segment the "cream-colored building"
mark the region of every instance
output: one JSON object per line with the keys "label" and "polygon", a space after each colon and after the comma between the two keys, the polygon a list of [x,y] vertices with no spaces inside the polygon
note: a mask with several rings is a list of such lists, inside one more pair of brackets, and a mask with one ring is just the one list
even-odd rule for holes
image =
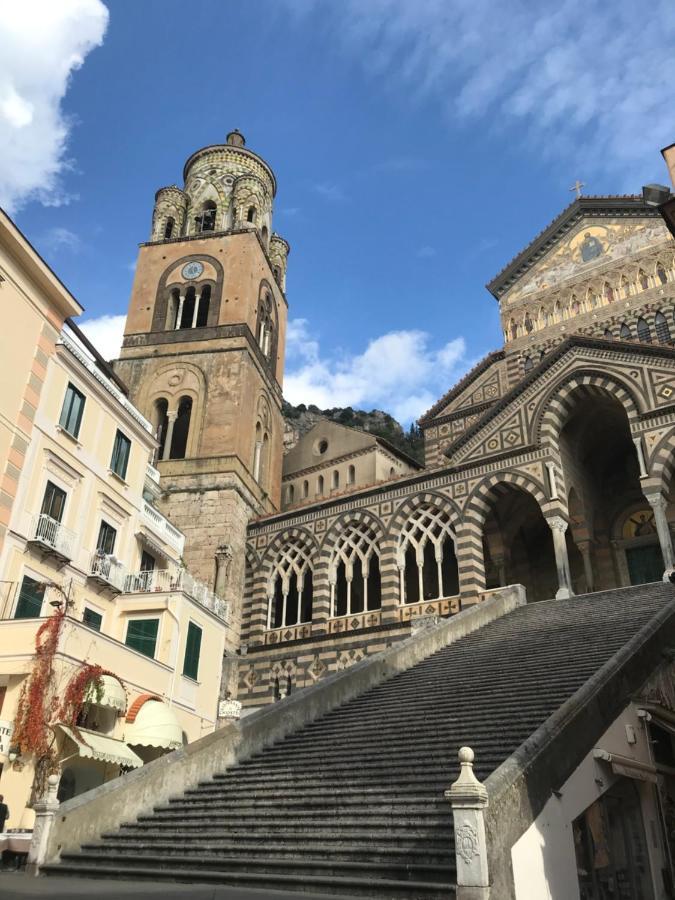
{"label": "cream-colored building", "polygon": [[102,697],[90,692],[75,728],[52,721],[57,757],[62,767],[61,797],[77,794],[215,729],[228,614],[227,604],[189,574],[182,564],[185,537],[153,505],[160,490],[158,472],[151,464],[157,445],[151,424],[129,402],[118,379],[73,323],[65,322],[48,360],[0,557],[0,789],[11,811],[8,828],[30,827],[34,760],[29,753],[18,754],[12,735],[21,692],[34,667],[36,632],[49,617],[64,613],[54,657],[55,684],[60,698],[84,666],[101,666],[105,671]]}

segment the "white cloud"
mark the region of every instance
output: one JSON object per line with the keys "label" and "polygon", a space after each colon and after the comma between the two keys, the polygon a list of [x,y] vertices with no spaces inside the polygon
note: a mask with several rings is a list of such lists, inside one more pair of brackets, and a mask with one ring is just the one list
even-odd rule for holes
{"label": "white cloud", "polygon": [[313,189],[317,194],[328,202],[337,203],[343,203],[347,198],[342,187],[336,183],[330,182],[321,182],[312,185]]}
{"label": "white cloud", "polygon": [[82,321],[77,323],[105,360],[118,359],[121,346],[126,319],[126,315],[105,315]]}
{"label": "white cloud", "polygon": [[436,249],[429,245],[424,245],[419,248],[416,253],[416,256],[421,259],[428,259],[432,258],[436,256]]}
{"label": "white cloud", "polygon": [[57,226],[50,229],[42,239],[41,243],[49,253],[55,254],[62,250],[66,250],[75,253],[79,252],[81,248],[81,238],[67,227]]}
{"label": "white cloud", "polygon": [[288,331],[288,362],[284,385],[284,396],[293,404],[313,404],[321,408],[341,407],[382,408],[406,423],[426,411],[468,365],[465,355],[464,338],[456,338],[437,350],[432,347],[430,336],[423,331],[411,330],[394,331],[371,340],[362,354],[352,355],[336,351],[329,357],[321,357],[319,342],[310,335],[307,320],[290,320]]}
{"label": "white cloud", "polygon": [[497,129],[516,129],[546,157],[564,158],[577,167],[564,177],[588,176],[611,168],[632,189],[640,190],[640,178],[662,174],[658,150],[675,139],[672,113],[672,87],[675,82],[675,4],[670,0],[654,0],[640,5],[632,0],[563,0],[555,4],[533,3],[526,0],[418,0],[345,0],[337,5],[328,0],[287,0],[286,8],[295,6],[296,18],[314,16],[312,24],[338,36],[347,52],[362,62],[372,77],[400,90],[406,97],[434,97],[448,118],[476,126],[478,119]]}
{"label": "white cloud", "polygon": [[99,0],[0,0],[0,205],[12,214],[30,199],[38,199],[50,206],[70,201],[60,185],[60,175],[70,164],[66,157],[70,124],[61,107],[72,73],[81,67],[90,50],[101,44],[108,20],[108,10]]}

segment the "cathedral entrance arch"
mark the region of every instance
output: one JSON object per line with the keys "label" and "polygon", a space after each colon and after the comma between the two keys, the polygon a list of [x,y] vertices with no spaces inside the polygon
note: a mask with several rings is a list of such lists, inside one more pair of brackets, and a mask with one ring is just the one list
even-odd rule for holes
{"label": "cathedral entrance arch", "polygon": [[488,589],[515,583],[524,584],[528,602],[553,599],[560,588],[552,532],[539,504],[533,495],[526,490],[514,484],[499,482],[493,486],[484,498],[489,508],[483,525],[483,547],[486,575],[486,585]]}

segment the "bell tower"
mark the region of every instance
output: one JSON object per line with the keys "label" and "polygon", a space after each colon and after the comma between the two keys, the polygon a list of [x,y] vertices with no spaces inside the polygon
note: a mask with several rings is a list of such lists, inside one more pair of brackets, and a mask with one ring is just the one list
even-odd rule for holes
{"label": "bell tower", "polygon": [[246,147],[243,135],[236,130],[227,136],[226,143],[204,147],[191,155],[183,168],[183,186],[162,187],[156,192],[150,240],[140,246],[120,359],[114,367],[129,387],[132,401],[154,423],[160,444],[155,463],[161,473],[162,495],[159,507],[186,535],[186,561],[191,571],[231,602],[232,638],[238,634],[243,590],[246,525],[251,516],[279,509],[280,500],[283,426],[281,408],[287,304],[284,292],[289,245],[271,230],[276,179],[267,162]]}

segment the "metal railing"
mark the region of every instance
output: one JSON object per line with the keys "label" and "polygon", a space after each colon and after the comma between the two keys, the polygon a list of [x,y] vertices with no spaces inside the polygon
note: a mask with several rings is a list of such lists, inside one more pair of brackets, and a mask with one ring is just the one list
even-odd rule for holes
{"label": "metal railing", "polygon": [[104,554],[98,551],[92,554],[89,571],[89,575],[104,581],[117,590],[121,592],[125,590],[125,582],[127,575],[125,567],[113,556]]}
{"label": "metal railing", "polygon": [[142,516],[146,523],[156,534],[176,551],[181,556],[184,548],[185,538],[183,533],[173,526],[163,515],[144,499],[142,503]]}
{"label": "metal railing", "polygon": [[73,559],[76,535],[73,531],[64,527],[60,522],[43,513],[33,517],[32,532],[33,540],[37,541],[69,559]]}
{"label": "metal railing", "polygon": [[228,618],[228,603],[220,598],[204,584],[191,576],[186,569],[178,569],[174,571],[164,569],[156,569],[126,574],[124,589],[125,593],[138,593],[159,592],[182,591],[226,622]]}

